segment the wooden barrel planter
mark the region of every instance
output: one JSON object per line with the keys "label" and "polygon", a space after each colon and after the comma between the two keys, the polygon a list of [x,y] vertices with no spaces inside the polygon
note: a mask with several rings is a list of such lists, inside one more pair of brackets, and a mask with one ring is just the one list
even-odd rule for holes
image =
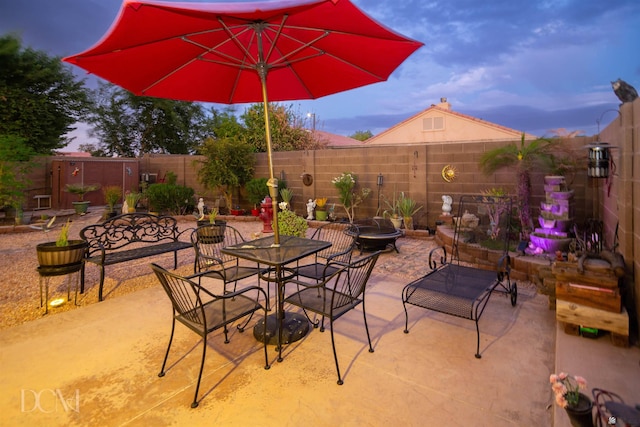
{"label": "wooden barrel planter", "polygon": [[211,224],[208,222],[200,226],[200,221],[198,222],[199,226],[197,230],[198,235],[198,239],[201,243],[208,244],[213,244],[218,243],[223,241],[226,228],[226,221],[215,220],[215,224]]}
{"label": "wooden barrel planter", "polygon": [[83,240],[70,240],[68,246],[57,246],[55,241],[38,244],[36,248],[39,266],[44,269],[50,268],[55,269],[77,266],[82,264],[85,252],[88,246],[87,242]]}

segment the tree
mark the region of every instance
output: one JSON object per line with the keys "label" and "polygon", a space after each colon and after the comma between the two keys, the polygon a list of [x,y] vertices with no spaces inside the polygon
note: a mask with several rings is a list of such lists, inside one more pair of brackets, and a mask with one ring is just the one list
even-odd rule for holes
{"label": "tree", "polygon": [[209,190],[220,190],[224,194],[225,200],[229,209],[233,208],[233,193],[253,177],[255,159],[253,147],[247,143],[232,137],[225,137],[218,139],[208,138],[200,148],[199,153],[205,156],[206,160],[200,161],[201,167],[198,171],[198,177],[201,183]]}
{"label": "tree", "polygon": [[190,154],[195,152],[197,147],[206,136],[206,119],[203,108],[200,104],[166,99],[136,96],[130,92],[108,83],[101,83],[94,94],[96,106],[89,121],[94,127],[92,135],[99,139],[97,146],[82,147],[92,153],[110,156],[114,155],[134,157],[147,153]]}
{"label": "tree", "polygon": [[33,165],[30,161],[34,153],[33,149],[26,144],[24,139],[16,136],[4,135],[0,135],[0,207],[7,206],[21,207],[24,200],[24,191],[28,184],[26,179],[26,175],[31,169]]}
{"label": "tree", "polygon": [[[273,151],[287,151],[313,149],[319,148],[322,144],[318,141],[314,139],[313,133],[309,131],[302,126],[304,122],[300,115],[296,115],[293,111],[291,106],[287,107],[279,104],[269,104],[270,120],[270,127]],[[263,104],[253,104],[242,114],[241,118],[244,124],[246,141],[250,144],[255,147],[258,152],[267,152],[265,123],[264,122],[264,108]]]}
{"label": "tree", "polygon": [[353,134],[348,137],[361,141],[364,141],[374,136],[370,130],[363,131],[359,130]]}
{"label": "tree", "polygon": [[65,147],[72,141],[63,135],[75,129],[72,125],[83,120],[89,110],[90,104],[89,92],[84,85],[84,80],[76,81],[74,75],[61,61],[60,57],[50,57],[44,52],[28,48],[22,49],[20,40],[12,35],[0,36],[0,135],[13,135],[23,138],[24,144],[38,154],[50,154],[54,151]]}
{"label": "tree", "polygon": [[533,228],[530,205],[531,187],[530,173],[539,168],[549,170],[554,166],[555,157],[550,151],[554,143],[550,140],[541,138],[525,143],[525,136],[523,132],[520,146],[514,143],[485,152],[480,159],[480,167],[485,174],[489,175],[503,168],[514,168],[517,175],[517,189],[519,213],[522,235],[522,239],[527,240]]}
{"label": "tree", "polygon": [[212,132],[215,138],[242,138],[245,132],[245,129],[238,119],[235,114],[235,110],[233,106],[230,106],[221,111],[219,111],[214,108],[210,108],[209,115],[206,120],[206,126],[208,130]]}

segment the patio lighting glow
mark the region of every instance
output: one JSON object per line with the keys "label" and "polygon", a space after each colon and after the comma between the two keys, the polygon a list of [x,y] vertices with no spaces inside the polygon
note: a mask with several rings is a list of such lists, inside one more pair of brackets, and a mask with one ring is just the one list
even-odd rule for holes
{"label": "patio lighting glow", "polygon": [[65,301],[65,299],[63,298],[57,298],[52,300],[51,301],[49,304],[51,307],[58,307],[64,305]]}

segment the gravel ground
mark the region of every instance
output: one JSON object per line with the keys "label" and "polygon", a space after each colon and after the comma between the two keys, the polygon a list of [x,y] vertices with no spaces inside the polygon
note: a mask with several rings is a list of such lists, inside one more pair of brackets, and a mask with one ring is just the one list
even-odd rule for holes
{"label": "gravel ground", "polygon": [[[0,233],[0,330],[40,318],[45,315],[44,307],[40,307],[39,276],[36,269],[38,264],[35,247],[39,243],[55,240],[61,225],[65,222],[65,218],[58,218],[53,230],[48,233],[36,230],[24,233]],[[135,291],[153,286],[160,286],[148,266],[150,262],[155,262],[168,268],[173,268],[173,254],[167,254],[159,256],[141,259],[111,266],[107,266],[103,298],[108,299],[119,297]],[[432,240],[401,238],[396,242],[400,253],[391,252],[383,253],[376,266],[374,274],[392,275],[406,278],[408,282],[428,272],[427,258],[429,251],[436,243]],[[86,268],[86,287],[84,295],[78,293],[77,306],[74,302],[75,282],[71,284],[71,300],[58,307],[49,307],[49,316],[98,302],[99,268],[89,263]],[[100,221],[101,212],[95,211],[83,216],[71,215],[70,238],[77,238],[79,232],[84,226]],[[56,298],[67,298],[67,278],[61,277],[50,277],[49,290],[49,300]],[[260,234],[262,223],[258,221],[229,221],[247,239]],[[179,251],[178,262],[178,273],[188,275],[193,271],[194,252],[189,250]],[[195,226],[192,219],[185,218],[179,222],[180,231]],[[314,231],[310,227],[308,235]],[[70,276],[74,278],[80,274]]]}

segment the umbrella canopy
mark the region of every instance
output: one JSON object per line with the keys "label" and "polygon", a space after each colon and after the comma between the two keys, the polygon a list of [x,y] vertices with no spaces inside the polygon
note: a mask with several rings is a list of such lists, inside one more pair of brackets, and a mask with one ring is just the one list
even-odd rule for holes
{"label": "umbrella canopy", "polygon": [[[278,188],[273,172],[267,102],[316,98],[386,80],[393,71],[422,44],[392,31],[369,17],[348,0],[296,0],[242,3],[189,3],[125,0],[116,19],[107,33],[97,44],[86,51],[63,59],[138,95],[182,100],[231,104],[263,101],[264,105],[271,188]],[[275,214],[277,210],[276,198],[272,196]],[[276,238],[278,244],[277,221],[274,221]]]}

